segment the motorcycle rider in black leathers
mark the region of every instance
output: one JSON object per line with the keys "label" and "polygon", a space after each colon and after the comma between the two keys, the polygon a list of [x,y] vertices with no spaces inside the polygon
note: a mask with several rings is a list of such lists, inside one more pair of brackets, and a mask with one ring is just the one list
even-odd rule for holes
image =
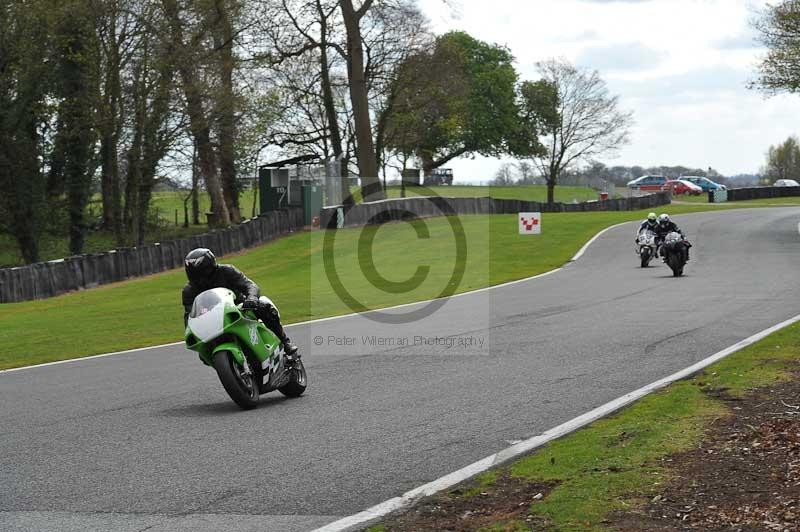
{"label": "motorcycle rider in black leathers", "polygon": [[246,310],[252,310],[255,314],[279,339],[283,344],[285,352],[290,361],[297,356],[298,349],[286,335],[280,320],[279,311],[269,298],[260,295],[260,287],[234,266],[225,264],[218,264],[214,255],[209,249],[199,248],[190,252],[185,258],[184,263],[188,281],[182,292],[182,300],[184,308],[184,323],[186,324],[195,299],[202,292],[215,288],[226,288],[235,293],[237,303],[242,303],[242,308]]}
{"label": "motorcycle rider in black leathers", "polygon": [[[663,244],[665,237],[670,233],[675,232],[686,238],[684,233],[670,218],[667,214],[662,214],[658,219],[658,223],[655,230],[657,244],[661,250],[661,244]],[[691,246],[688,241],[685,240],[687,255],[687,263],[689,260],[689,250]],[[661,252],[662,260],[666,259],[662,250]]]}

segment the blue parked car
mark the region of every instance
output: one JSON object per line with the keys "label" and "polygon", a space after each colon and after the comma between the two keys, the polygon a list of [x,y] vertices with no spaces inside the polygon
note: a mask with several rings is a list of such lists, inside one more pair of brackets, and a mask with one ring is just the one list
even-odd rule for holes
{"label": "blue parked car", "polygon": [[691,176],[684,176],[679,179],[690,181],[690,182],[701,187],[704,192],[713,191],[719,189],[725,190],[727,187],[723,185],[717,183],[705,177]]}

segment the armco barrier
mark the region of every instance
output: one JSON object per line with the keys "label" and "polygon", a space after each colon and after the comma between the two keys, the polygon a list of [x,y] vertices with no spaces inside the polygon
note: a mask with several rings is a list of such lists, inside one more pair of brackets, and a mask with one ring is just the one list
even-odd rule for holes
{"label": "armco barrier", "polygon": [[172,241],[132,248],[124,248],[107,252],[81,255],[59,260],[0,270],[0,303],[7,303],[47,298],[71,291],[111,283],[181,267],[185,255],[191,250],[198,247],[208,247],[219,255],[225,255],[264,243],[303,227],[304,223],[302,208],[293,208],[267,214],[226,229]]}
{"label": "armco barrier", "polygon": [[654,208],[671,203],[671,192],[659,192],[647,196],[576,203],[553,203],[491,198],[486,197],[480,198],[417,197],[386,200],[375,202],[358,204],[350,207],[338,206],[324,207],[321,212],[321,224],[323,228],[336,229],[338,222],[338,212],[340,208],[344,216],[343,226],[352,227],[419,218],[442,216],[446,214],[464,215],[473,214],[516,214],[520,212],[542,212],[546,213],[565,212],[621,211]]}
{"label": "armco barrier", "polygon": [[800,187],[751,187],[749,188],[737,188],[728,190],[728,201],[740,201],[758,199],[778,198],[789,197],[796,197],[800,196]]}

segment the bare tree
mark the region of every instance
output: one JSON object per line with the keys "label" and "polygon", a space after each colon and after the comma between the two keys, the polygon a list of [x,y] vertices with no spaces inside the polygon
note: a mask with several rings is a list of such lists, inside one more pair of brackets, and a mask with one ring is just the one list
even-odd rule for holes
{"label": "bare tree", "polygon": [[554,202],[554,189],[561,173],[573,164],[616,151],[629,142],[629,131],[632,124],[632,113],[619,110],[618,96],[611,96],[605,83],[596,71],[582,70],[563,60],[551,60],[537,64],[542,79],[543,87],[549,86],[550,91],[538,91],[538,97],[552,98],[552,113],[545,114],[541,141],[547,151],[534,159],[547,182],[549,203]]}
{"label": "bare tree", "polygon": [[542,180],[538,179],[536,168],[528,161],[522,160],[524,161],[518,161],[515,165],[516,172],[520,177],[519,184],[529,185],[536,184]]}
{"label": "bare tree", "polygon": [[343,29],[337,0],[282,0],[272,5],[271,18],[264,31],[270,41],[271,48],[268,52],[268,61],[282,100],[279,123],[270,136],[270,143],[285,148],[296,155],[315,154],[324,159],[333,158],[341,161],[342,188],[346,191],[348,170],[345,133],[347,121],[351,119],[348,106],[340,104],[342,95],[347,89],[345,54],[343,40]]}
{"label": "bare tree", "polygon": [[513,164],[509,163],[503,163],[497,171],[494,178],[490,183],[491,186],[510,186],[515,184],[515,169]]}
{"label": "bare tree", "polygon": [[[253,57],[266,61],[270,70],[270,77],[280,96],[279,120],[267,141],[294,155],[316,154],[321,158],[335,158],[341,161],[342,190],[347,191],[351,163],[358,158],[357,124],[354,110],[348,68],[350,56],[347,31],[339,0],[283,0],[272,2],[264,0],[263,9],[269,15],[261,17],[260,32],[267,37],[268,47]],[[432,39],[427,32],[426,21],[413,0],[375,0],[364,13],[359,22],[368,112],[376,117],[371,132],[374,143],[374,158],[379,169],[385,162],[386,117],[391,112],[398,64]],[[361,174],[360,165],[351,170]]]}

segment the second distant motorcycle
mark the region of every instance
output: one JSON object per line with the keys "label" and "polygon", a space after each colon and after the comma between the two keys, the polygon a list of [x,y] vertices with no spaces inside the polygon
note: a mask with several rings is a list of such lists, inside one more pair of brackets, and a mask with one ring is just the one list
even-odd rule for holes
{"label": "second distant motorcycle", "polygon": [[686,240],[680,233],[674,232],[667,234],[661,247],[661,252],[667,265],[671,268],[674,277],[679,277],[683,275],[685,265],[688,260],[688,248],[690,244]]}

